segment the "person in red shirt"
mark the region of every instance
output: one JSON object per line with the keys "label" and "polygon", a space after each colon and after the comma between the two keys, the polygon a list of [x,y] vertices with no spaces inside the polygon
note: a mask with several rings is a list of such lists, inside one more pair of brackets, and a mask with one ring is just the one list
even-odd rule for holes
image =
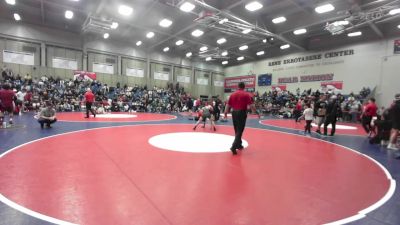
{"label": "person in red shirt", "polygon": [[87,88],[87,91],[84,96],[85,97],[86,109],[86,117],[84,118],[89,118],[89,111],[94,115],[92,116],[96,117],[96,115],[93,109],[91,108],[93,103],[94,103],[95,97],[95,96],[92,92],[90,88]]}
{"label": "person in red shirt", "polygon": [[367,105],[364,108],[364,110],[361,117],[362,117],[362,125],[366,132],[367,133],[368,133],[372,132],[371,125],[370,126],[372,118],[377,116],[377,112],[378,108],[375,103],[375,99],[374,98],[370,98]]}
{"label": "person in red shirt", "polygon": [[233,155],[237,154],[237,150],[243,150],[242,142],[241,138],[244,131],[245,126],[247,117],[247,110],[250,105],[253,112],[256,112],[255,108],[253,104],[253,100],[249,93],[244,91],[245,85],[242,81],[238,85],[239,89],[230,96],[227,104],[225,109],[224,116],[225,120],[227,118],[227,114],[232,108],[232,119],[235,132],[235,138],[233,143],[230,149]]}
{"label": "person in red shirt", "polygon": [[296,104],[294,111],[294,118],[296,123],[299,122],[299,118],[301,117],[302,111],[302,103],[301,99],[299,99]]}
{"label": "person in red shirt", "polygon": [[4,120],[5,120],[5,113],[8,113],[9,117],[9,123],[12,124],[13,124],[13,119],[14,103],[15,97],[16,99],[15,93],[11,88],[9,84],[4,84],[3,87],[4,88],[0,90],[0,109],[3,115],[0,119],[1,124],[0,125],[2,125]]}

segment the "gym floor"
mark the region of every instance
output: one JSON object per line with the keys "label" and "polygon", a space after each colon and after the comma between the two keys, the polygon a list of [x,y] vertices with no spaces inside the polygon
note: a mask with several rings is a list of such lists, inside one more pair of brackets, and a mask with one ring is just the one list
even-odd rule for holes
{"label": "gym floor", "polygon": [[184,115],[150,114],[113,114],[106,118],[98,117],[85,120],[82,113],[66,113],[58,115],[59,121],[50,128],[42,129],[30,113],[15,118],[15,128],[0,129],[0,224],[47,224],[172,224],[176,225],[207,224],[308,224],[331,224],[400,225],[400,191],[395,187],[400,174],[400,161],[393,159],[393,153],[378,145],[371,145],[359,126],[352,124],[342,124],[335,137],[321,137],[314,133],[307,137],[300,131],[305,124],[296,124],[291,120],[279,120],[272,118],[249,118],[243,138],[245,149],[235,156],[230,153],[229,148],[234,134],[230,119],[225,123],[217,122],[217,132],[211,131],[208,122],[205,128],[198,127],[196,131],[192,130],[194,122]]}

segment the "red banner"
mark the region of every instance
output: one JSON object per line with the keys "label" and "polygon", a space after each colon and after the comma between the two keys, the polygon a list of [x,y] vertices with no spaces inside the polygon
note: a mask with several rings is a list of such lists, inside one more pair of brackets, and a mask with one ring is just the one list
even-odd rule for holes
{"label": "red banner", "polygon": [[272,90],[281,91],[286,91],[287,87],[286,85],[272,85]]}
{"label": "red banner", "polygon": [[226,89],[237,89],[238,85],[238,83],[243,82],[245,83],[245,87],[248,88],[255,88],[256,82],[256,75],[251,75],[247,76],[231,77],[225,78],[224,87]]}
{"label": "red banner", "polygon": [[82,71],[74,71],[74,80],[78,79],[81,80],[96,80],[97,76],[96,73],[92,72]]}
{"label": "red banner", "polygon": [[342,90],[343,88],[343,81],[333,81],[329,82],[321,82],[321,87],[324,89],[335,89]]}

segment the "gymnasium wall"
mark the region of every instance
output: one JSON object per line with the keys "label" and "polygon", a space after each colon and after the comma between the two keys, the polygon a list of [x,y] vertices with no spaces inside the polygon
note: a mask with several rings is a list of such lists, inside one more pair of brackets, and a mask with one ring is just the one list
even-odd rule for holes
{"label": "gymnasium wall", "polygon": [[[168,82],[176,83],[179,76],[180,84],[194,96],[205,95],[211,96],[217,95],[223,96],[223,89],[213,87],[214,79],[219,80],[224,76],[223,68],[219,65],[189,60],[184,57],[180,57],[153,50],[146,53],[145,48],[136,47],[130,40],[113,40],[112,38],[105,40],[98,35],[86,34],[83,39],[80,34],[23,23],[0,19],[0,67],[6,66],[22,76],[28,73],[33,77],[38,77],[46,75],[68,79],[72,78],[73,73],[72,69],[55,68],[53,64],[55,58],[76,61],[77,70],[93,71],[99,68],[108,68],[107,72],[96,72],[99,81],[114,86],[118,83],[132,85],[136,84],[141,85],[166,87]],[[34,59],[34,65],[26,65],[3,62],[3,50],[9,50],[17,52],[32,52]],[[209,81],[207,85],[197,84],[195,76],[202,76],[207,73]],[[168,72],[168,79],[164,76]],[[158,79],[155,79],[155,72]]]}
{"label": "gymnasium wall", "polygon": [[[267,59],[225,68],[225,75],[228,77],[255,74],[272,74],[272,84],[278,84],[278,79],[283,78],[298,77],[306,75],[312,75],[333,74],[333,81],[343,81],[343,94],[348,94],[353,91],[358,92],[364,87],[377,88],[377,92],[376,96],[378,103],[383,106],[387,106],[392,102],[395,93],[400,93],[400,85],[398,85],[400,80],[400,54],[394,54],[394,39],[373,42],[356,44],[318,52],[306,52],[291,54],[279,57]],[[313,90],[320,89],[321,81],[309,82],[286,83],[288,90],[295,91],[298,87],[302,90],[312,88]],[[315,55],[321,55],[321,59],[317,59],[300,62],[291,62],[290,59],[295,59],[299,57],[313,56]],[[271,89],[271,87],[258,87],[255,89],[262,93]],[[346,51],[340,57],[340,51]],[[274,62],[281,65],[272,65]]]}

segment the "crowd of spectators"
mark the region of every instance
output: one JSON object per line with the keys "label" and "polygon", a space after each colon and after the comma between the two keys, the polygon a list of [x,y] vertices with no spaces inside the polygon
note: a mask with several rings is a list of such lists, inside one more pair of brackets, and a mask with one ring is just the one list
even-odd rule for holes
{"label": "crowd of spectators", "polygon": [[270,114],[278,116],[282,118],[294,118],[296,115],[296,105],[300,102],[303,107],[308,103],[312,104],[314,101],[319,99],[321,95],[325,95],[328,97],[335,94],[341,107],[341,111],[339,117],[342,120],[348,122],[357,122],[362,112],[362,105],[364,104],[367,97],[372,91],[368,88],[363,88],[359,94],[350,93],[350,94],[346,96],[339,93],[327,92],[322,92],[319,90],[313,91],[310,89],[301,92],[299,88],[295,93],[285,90],[276,90],[262,93],[264,94],[255,93],[255,104],[260,113],[265,114]]}
{"label": "crowd of spectators", "polygon": [[[43,76],[40,78],[33,78],[28,74],[22,77],[18,74],[15,74],[10,70],[3,67],[1,83],[8,83],[16,91],[17,101],[16,113],[29,110],[38,111],[48,101],[52,103],[56,111],[61,112],[81,111],[84,107],[83,101],[85,92],[87,88],[91,88],[96,97],[94,107],[98,113],[111,112],[151,112],[164,113],[188,111],[199,106],[200,101],[203,105],[205,101],[192,98],[190,94],[185,92],[183,88],[177,84],[173,86],[170,82],[165,88],[157,87],[149,88],[145,86],[134,85],[133,87],[117,83],[116,87],[111,87],[98,81],[73,79],[65,80],[48,76]],[[291,118],[295,116],[295,106],[300,101],[305,104],[319,98],[321,93],[318,89],[314,92],[310,89],[302,92],[298,89],[295,94],[289,91],[275,90],[261,94],[256,92],[254,96],[256,108],[260,114],[270,114],[286,118]],[[342,108],[340,117],[345,121],[349,121],[356,122],[361,114],[363,101],[370,93],[370,88],[363,88],[358,95],[352,94],[345,96],[338,94],[337,96]],[[217,102],[218,111],[224,109],[224,103],[218,99]]]}
{"label": "crowd of spectators", "polygon": [[3,69],[1,83],[8,83],[16,93],[17,98],[16,103],[15,112],[32,110],[37,111],[48,102],[52,103],[57,112],[81,111],[84,106],[83,101],[85,92],[89,87],[96,96],[95,108],[100,111],[123,112],[152,112],[163,113],[184,111],[193,106],[193,100],[190,94],[186,93],[183,88],[176,85],[169,84],[166,88],[141,86],[135,85],[131,87],[117,83],[115,87],[111,87],[98,81],[73,79],[65,80],[58,78],[54,78],[51,76],[43,76],[40,78],[33,78],[28,74],[22,78],[20,75],[14,75],[11,70]]}

